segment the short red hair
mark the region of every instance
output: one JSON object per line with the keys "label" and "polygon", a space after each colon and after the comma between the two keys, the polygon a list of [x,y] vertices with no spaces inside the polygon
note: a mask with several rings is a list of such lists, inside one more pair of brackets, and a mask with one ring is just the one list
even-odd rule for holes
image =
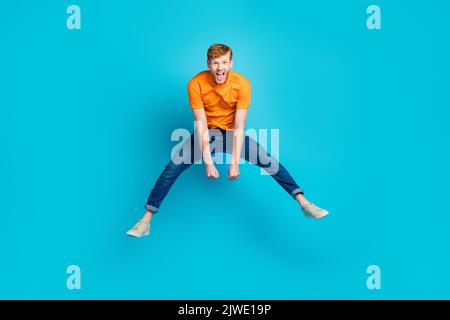
{"label": "short red hair", "polygon": [[217,43],[212,45],[208,48],[207,55],[207,60],[208,62],[212,60],[213,59],[220,57],[227,54],[229,51],[230,55],[230,61],[232,58],[232,50],[229,46],[222,44],[217,44]]}

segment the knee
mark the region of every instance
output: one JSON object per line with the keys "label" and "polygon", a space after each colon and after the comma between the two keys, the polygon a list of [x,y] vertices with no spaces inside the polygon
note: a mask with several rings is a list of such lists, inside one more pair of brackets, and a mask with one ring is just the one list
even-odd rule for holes
{"label": "knee", "polygon": [[177,164],[172,161],[170,161],[165,167],[164,171],[164,175],[167,177],[170,177],[179,175],[183,170],[183,164]]}

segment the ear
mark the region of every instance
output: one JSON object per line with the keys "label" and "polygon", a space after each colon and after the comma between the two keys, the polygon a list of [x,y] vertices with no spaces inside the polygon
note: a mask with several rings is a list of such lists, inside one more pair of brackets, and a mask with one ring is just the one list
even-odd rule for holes
{"label": "ear", "polygon": [[207,66],[209,70],[210,68],[210,62],[211,61],[207,60]]}
{"label": "ear", "polygon": [[230,68],[234,67],[233,66],[233,60],[231,60],[230,63]]}

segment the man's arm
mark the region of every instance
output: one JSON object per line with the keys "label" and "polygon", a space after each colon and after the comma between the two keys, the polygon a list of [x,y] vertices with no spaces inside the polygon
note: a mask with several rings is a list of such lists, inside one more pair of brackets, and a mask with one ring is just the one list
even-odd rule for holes
{"label": "man's arm", "polygon": [[195,122],[195,128],[197,132],[197,138],[201,147],[203,159],[204,159],[206,168],[206,174],[208,178],[213,178],[215,179],[219,177],[218,171],[217,170],[212,159],[211,154],[209,143],[209,138],[210,140],[208,129],[206,116],[205,112],[203,108],[195,108],[197,109],[192,109],[193,111]]}
{"label": "man's arm", "polygon": [[242,148],[243,144],[245,123],[247,116],[247,109],[236,109],[233,139],[233,149],[231,162],[228,173],[230,180],[236,180],[239,176],[240,173],[238,165],[240,158]]}

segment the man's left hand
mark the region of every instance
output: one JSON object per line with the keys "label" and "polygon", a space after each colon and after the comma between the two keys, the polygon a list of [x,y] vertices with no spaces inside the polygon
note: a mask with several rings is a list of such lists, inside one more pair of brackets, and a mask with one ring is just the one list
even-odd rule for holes
{"label": "man's left hand", "polygon": [[230,180],[235,180],[239,177],[240,173],[240,172],[239,168],[237,164],[230,164],[228,172],[228,176]]}

